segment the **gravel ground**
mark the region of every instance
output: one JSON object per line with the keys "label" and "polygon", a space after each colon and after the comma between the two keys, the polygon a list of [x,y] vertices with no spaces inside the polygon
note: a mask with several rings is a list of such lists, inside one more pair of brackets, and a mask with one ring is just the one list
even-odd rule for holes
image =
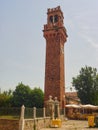
{"label": "gravel ground", "polygon": [[90,127],[89,129],[88,125],[88,121],[72,120],[66,120],[68,121],[64,121],[62,124],[61,128],[44,128],[40,130],[98,130],[98,128],[93,127],[95,128]]}

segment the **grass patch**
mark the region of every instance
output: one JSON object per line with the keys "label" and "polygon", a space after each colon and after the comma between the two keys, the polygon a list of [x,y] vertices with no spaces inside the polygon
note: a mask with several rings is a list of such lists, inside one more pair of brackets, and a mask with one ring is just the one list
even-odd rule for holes
{"label": "grass patch", "polygon": [[19,119],[19,116],[15,116],[7,115],[8,116],[2,115],[4,116],[0,116],[0,119]]}

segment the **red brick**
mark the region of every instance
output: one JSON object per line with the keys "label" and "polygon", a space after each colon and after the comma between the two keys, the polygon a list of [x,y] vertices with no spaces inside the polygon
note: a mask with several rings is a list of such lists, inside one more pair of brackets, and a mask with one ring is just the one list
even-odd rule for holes
{"label": "red brick", "polygon": [[[65,87],[65,80],[64,63],[64,44],[67,39],[67,35],[66,30],[63,23],[63,18],[64,20],[63,14],[59,6],[55,8],[51,9],[48,9],[47,14],[47,23],[44,27],[43,33],[46,40],[46,58],[45,75],[45,84],[44,88],[45,96],[44,100],[46,101],[48,100],[50,95],[54,98],[57,97],[60,102],[60,106],[61,108],[64,107],[64,103]],[[52,15],[52,19],[50,22],[50,18]],[[56,20],[56,21],[53,20],[57,19]]]}

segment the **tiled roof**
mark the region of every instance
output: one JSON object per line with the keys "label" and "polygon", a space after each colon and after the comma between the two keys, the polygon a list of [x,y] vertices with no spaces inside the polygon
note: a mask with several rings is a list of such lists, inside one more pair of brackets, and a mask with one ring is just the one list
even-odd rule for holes
{"label": "tiled roof", "polygon": [[66,97],[78,97],[77,92],[67,92],[65,93]]}
{"label": "tiled roof", "polygon": [[79,102],[80,102],[80,100],[77,94],[77,92],[67,92],[65,93],[66,97],[65,95],[67,101],[67,99],[73,100]]}

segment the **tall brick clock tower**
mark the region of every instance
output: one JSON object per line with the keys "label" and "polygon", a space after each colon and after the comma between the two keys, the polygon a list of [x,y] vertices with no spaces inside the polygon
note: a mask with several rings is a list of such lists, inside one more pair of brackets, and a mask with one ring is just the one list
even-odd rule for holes
{"label": "tall brick clock tower", "polygon": [[45,75],[45,85],[44,89],[45,95],[44,101],[48,101],[50,94],[54,100],[55,97],[57,97],[60,103],[60,108],[63,108],[64,106],[65,85],[64,67],[64,43],[65,43],[67,39],[67,35],[66,30],[64,26],[63,19],[64,19],[63,14],[60,8],[60,6],[58,6],[58,7],[50,9],[47,10],[47,24],[44,25],[44,28],[43,33],[46,40],[46,58]]}

